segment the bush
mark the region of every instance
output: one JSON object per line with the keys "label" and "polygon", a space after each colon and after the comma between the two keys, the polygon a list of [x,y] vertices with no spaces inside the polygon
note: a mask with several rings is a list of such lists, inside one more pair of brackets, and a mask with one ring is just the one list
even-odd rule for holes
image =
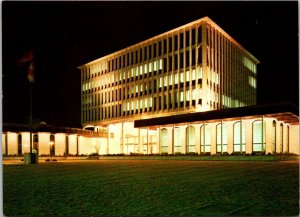
{"label": "bush", "polygon": [[48,158],[44,161],[49,162],[50,162],[50,159]]}

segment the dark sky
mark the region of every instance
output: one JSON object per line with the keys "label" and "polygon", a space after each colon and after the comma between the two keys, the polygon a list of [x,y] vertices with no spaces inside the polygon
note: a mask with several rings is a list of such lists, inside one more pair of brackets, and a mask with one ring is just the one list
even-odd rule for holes
{"label": "dark sky", "polygon": [[268,1],[262,2],[243,1],[239,2],[94,2],[4,2],[2,4],[2,58],[3,118],[3,122],[18,123],[28,123],[29,105],[29,85],[26,67],[19,67],[16,62],[27,51],[33,51],[35,60],[35,82],[33,86],[33,115],[35,121],[44,121],[49,124],[61,126],[80,127],[80,71],[75,67],[136,43],[203,17],[208,16],[252,54],[259,59],[261,63],[258,67],[258,104],[281,102],[292,102],[298,106],[299,91],[298,74],[298,2],[272,2]]}

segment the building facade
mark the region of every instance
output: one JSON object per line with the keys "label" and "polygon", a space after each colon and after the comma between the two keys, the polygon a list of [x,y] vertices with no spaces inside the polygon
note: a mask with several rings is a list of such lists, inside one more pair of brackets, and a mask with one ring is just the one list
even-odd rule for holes
{"label": "building facade", "polygon": [[82,110],[81,119],[83,126],[106,126],[107,124],[144,118],[200,111],[220,110],[226,108],[238,107],[256,104],[256,65],[260,62],[211,20],[207,17],[201,19],[154,37],[81,66],[81,81],[82,85],[81,106]]}
{"label": "building facade", "polygon": [[[256,80],[258,60],[211,20],[207,17],[203,18],[90,62],[79,67],[81,71],[81,120],[84,130],[65,130],[41,129],[33,133],[33,150],[38,151],[39,155],[85,155],[95,153],[103,155],[110,154],[198,154],[203,155],[226,154],[263,154],[292,153],[299,154],[299,117],[298,110],[286,105],[256,106]],[[6,132],[2,134],[2,153],[6,155],[20,155],[29,151],[30,133],[25,130],[11,130],[7,128]]]}
{"label": "building facade", "polygon": [[[79,67],[81,71],[81,121],[84,128],[91,128],[95,130],[106,130],[108,135],[106,144],[100,145],[105,146],[106,154],[130,154],[134,153],[143,154],[163,154],[192,153],[197,154],[250,153],[282,153],[286,152],[299,153],[298,123],[294,117],[292,122],[277,115],[254,114],[225,117],[221,116],[216,120],[209,118],[210,112],[221,112],[229,109],[252,106],[256,105],[256,77],[258,60],[209,18],[205,17],[195,21],[90,62]],[[181,119],[180,114],[184,118],[179,122],[173,123],[169,121],[153,125],[152,120],[168,118],[173,119]],[[198,121],[191,120],[187,121],[185,115],[193,114],[197,116],[209,115]],[[138,125],[143,121],[148,124]]]}

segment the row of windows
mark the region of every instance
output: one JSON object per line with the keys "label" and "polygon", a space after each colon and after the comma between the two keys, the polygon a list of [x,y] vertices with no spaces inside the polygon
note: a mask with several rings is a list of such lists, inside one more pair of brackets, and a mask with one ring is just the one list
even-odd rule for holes
{"label": "row of windows", "polygon": [[[256,120],[252,122],[252,148],[253,152],[266,152],[266,123],[260,120]],[[238,121],[233,124],[233,152],[245,153],[246,149],[246,130],[245,123]],[[228,148],[227,124],[223,123],[216,124],[216,153],[226,153]],[[200,126],[200,147],[201,153],[211,153],[211,134],[210,129],[207,124]],[[196,152],[196,129],[194,126],[190,126],[185,129],[186,137],[186,142],[187,152]],[[168,153],[168,129],[162,128],[160,132],[160,137],[161,153]],[[174,152],[181,152],[182,147],[180,141],[180,130],[178,127],[174,129]],[[280,152],[283,153],[283,124],[281,123],[279,131],[280,131]],[[274,119],[272,130],[273,132],[272,137],[272,141],[276,141],[276,122]],[[289,126],[287,126],[286,144],[288,153],[289,141]],[[276,142],[272,142],[272,152],[276,152]]]}
{"label": "row of windows", "polygon": [[239,65],[239,64],[244,66],[249,70],[254,73],[256,73],[256,65],[253,60],[247,57],[245,51],[240,48],[235,44],[228,39],[221,33],[216,29],[210,25],[208,23],[206,31],[207,38],[208,52],[207,58],[208,66],[217,71],[220,67],[222,56],[224,56],[231,61],[233,65]]}
{"label": "row of windows", "polygon": [[[202,78],[202,67],[198,67],[198,69],[187,70],[184,72],[177,73],[166,75],[160,75],[158,79],[154,78],[149,78],[149,79],[151,83],[154,79],[154,83],[157,83],[157,87],[167,86],[184,82],[186,81],[195,80],[197,75],[198,80]],[[82,91],[93,90],[109,88],[111,83],[113,84],[115,79],[114,80],[114,76],[108,76],[102,79],[95,79],[91,81],[82,84]],[[218,74],[214,72],[212,72],[213,83],[214,82],[218,84],[219,83]],[[123,72],[125,73],[120,74],[120,78],[122,74],[123,79],[126,79],[133,78],[133,76],[130,76],[130,71],[127,72],[129,73]],[[143,82],[143,80],[139,80],[141,81],[136,81],[133,83],[142,82]],[[131,82],[131,79],[127,81]],[[119,84],[123,84],[120,81]],[[127,83],[124,85],[128,85]]]}
{"label": "row of windows", "polygon": [[133,66],[131,65],[139,64],[145,61],[153,59],[169,53],[193,46],[202,42],[202,36],[201,25],[197,28],[192,28],[180,33],[174,33],[167,38],[161,38],[154,41],[147,45],[143,45],[140,47],[128,52],[125,51],[124,54],[105,61],[105,62],[101,64],[97,64],[93,66],[89,66],[86,70],[87,76],[83,76],[83,80],[89,79],[93,75],[97,73],[103,74],[123,68]]}
{"label": "row of windows", "polygon": [[[112,74],[112,73],[99,77],[99,79],[93,79],[92,81],[82,82],[82,89],[83,91],[87,90],[96,86],[98,87],[105,88],[119,84],[123,81],[123,82],[131,78],[136,80],[145,78],[149,76],[150,77],[157,74],[161,74],[161,72],[167,72],[187,68],[186,71],[189,71],[189,66],[195,66],[196,62],[196,57],[198,60],[198,64],[202,63],[202,51],[199,47],[197,58],[196,56],[194,48],[191,53],[187,51],[184,57],[183,53],[158,60],[157,60],[137,66]],[[189,60],[191,56],[191,61]]]}

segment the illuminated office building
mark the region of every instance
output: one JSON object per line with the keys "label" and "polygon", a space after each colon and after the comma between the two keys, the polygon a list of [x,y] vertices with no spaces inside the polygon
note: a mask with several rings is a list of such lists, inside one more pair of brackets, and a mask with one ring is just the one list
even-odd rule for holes
{"label": "illuminated office building", "polygon": [[[220,113],[228,109],[256,105],[256,78],[258,60],[209,18],[205,17],[190,23],[95,60],[79,67],[81,71],[81,121],[84,128],[92,127],[95,131],[100,130],[106,130],[108,136],[100,154],[131,153],[153,154],[158,153],[209,153],[266,151],[265,139],[257,142],[261,145],[252,145],[247,150],[246,139],[259,140],[258,138],[253,137],[254,131],[262,138],[267,135],[265,129],[267,118],[263,120],[259,117],[261,127],[250,125],[258,118],[253,114],[249,115],[254,119],[249,126],[240,118],[239,126],[235,121],[225,126],[227,119],[221,115],[219,121],[221,125],[215,126],[216,122],[208,119],[195,122],[183,120],[172,124],[166,122],[156,125],[146,124],[148,119],[170,117],[175,119],[182,115],[187,115],[191,113],[202,115],[216,110]],[[269,121],[276,121],[276,127],[280,120],[273,117]],[[232,129],[239,130],[232,139]],[[283,123],[285,131],[289,123]],[[147,120],[141,125],[137,124],[142,120]],[[273,148],[269,147],[267,151],[272,152]],[[222,133],[218,134],[221,129]]]}

